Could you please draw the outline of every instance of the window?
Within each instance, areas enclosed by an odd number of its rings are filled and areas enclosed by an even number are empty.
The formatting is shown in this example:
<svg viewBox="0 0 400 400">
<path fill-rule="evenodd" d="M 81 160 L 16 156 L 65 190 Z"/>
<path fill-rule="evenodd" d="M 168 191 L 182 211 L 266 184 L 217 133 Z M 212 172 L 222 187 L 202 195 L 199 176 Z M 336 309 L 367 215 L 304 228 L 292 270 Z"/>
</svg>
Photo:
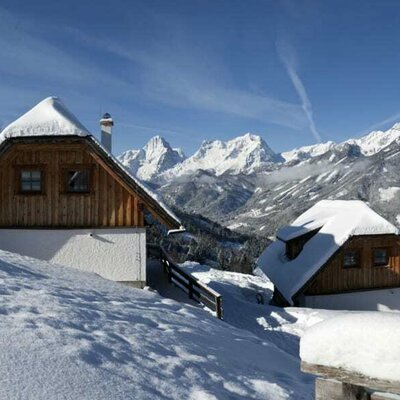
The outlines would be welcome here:
<svg viewBox="0 0 400 400">
<path fill-rule="evenodd" d="M 349 250 L 344 253 L 343 262 L 343 267 L 346 268 L 350 268 L 359 267 L 359 251 L 357 250 Z"/>
<path fill-rule="evenodd" d="M 373 249 L 373 265 L 376 266 L 388 266 L 389 264 L 389 250 L 386 248 L 375 248 L 377 249 Z"/>
<path fill-rule="evenodd" d="M 26 169 L 22 169 L 20 172 L 20 191 L 23 193 L 42 193 L 42 170 Z"/>
<path fill-rule="evenodd" d="M 66 170 L 66 192 L 71 193 L 86 193 L 90 191 L 89 183 L 90 179 L 90 171 L 87 169 L 83 169 L 79 170 Z"/>
</svg>

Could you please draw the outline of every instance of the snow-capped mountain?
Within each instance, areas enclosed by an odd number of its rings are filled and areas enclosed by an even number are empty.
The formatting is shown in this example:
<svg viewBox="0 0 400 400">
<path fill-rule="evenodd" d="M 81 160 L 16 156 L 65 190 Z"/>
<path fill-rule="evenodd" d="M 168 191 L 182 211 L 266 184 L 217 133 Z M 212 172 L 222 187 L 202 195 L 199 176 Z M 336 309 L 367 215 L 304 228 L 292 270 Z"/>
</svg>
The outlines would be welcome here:
<svg viewBox="0 0 400 400">
<path fill-rule="evenodd" d="M 280 154 L 287 163 L 292 163 L 301 161 L 325 154 L 327 152 L 333 149 L 339 149 L 349 144 L 358 146 L 360 149 L 360 153 L 366 156 L 370 156 L 382 150 L 400 137 L 400 123 L 396 123 L 393 127 L 386 131 L 373 131 L 366 135 L 356 139 L 350 139 L 341 143 L 337 144 L 331 141 L 308 146 L 303 146 Z"/>
<path fill-rule="evenodd" d="M 301 163 L 333 152 L 337 154 L 352 150 L 353 156 L 359 153 L 365 156 L 371 156 L 379 152 L 396 140 L 400 138 L 400 122 L 387 131 L 374 131 L 360 138 L 347 140 L 341 143 L 336 143 L 332 141 L 296 148 L 277 155 L 260 136 L 248 133 L 228 141 L 215 140 L 211 141 L 204 141 L 198 150 L 191 156 L 186 158 L 181 149 L 173 149 L 169 143 L 159 136 L 153 137 L 141 150 L 129 150 L 123 153 L 119 158 L 128 169 L 142 180 L 153 181 L 160 183 L 168 183 L 179 177 L 195 174 L 199 171 L 206 171 L 210 174 L 217 176 L 229 174 L 230 175 L 251 174 L 263 171 L 268 171 Z"/>
<path fill-rule="evenodd" d="M 271 236 L 278 227 L 290 221 L 318 201 L 322 199 L 361 199 L 369 202 L 376 210 L 393 223 L 400 225 L 400 176 L 398 172 L 400 165 L 400 123 L 385 131 L 375 131 L 360 138 L 348 140 L 338 144 L 331 142 L 302 147 L 280 154 L 275 154 L 260 137 L 250 134 L 225 142 L 219 141 L 204 142 L 195 154 L 161 173 L 153 175 L 152 183 L 159 186 L 159 191 L 168 203 L 190 213 L 200 214 L 223 225 L 242 232 Z"/>
<path fill-rule="evenodd" d="M 345 143 L 350 143 L 358 145 L 360 148 L 363 155 L 369 156 L 374 154 L 380 151 L 389 145 L 400 137 L 400 123 L 396 123 L 393 127 L 386 131 L 374 131 L 360 138 L 356 139 L 350 139 Z"/>
<path fill-rule="evenodd" d="M 282 161 L 282 158 L 271 150 L 265 141 L 259 136 L 249 133 L 225 142 L 220 140 L 210 141 L 204 141 L 197 152 L 180 164 L 178 164 L 172 169 L 163 174 L 164 179 L 185 175 L 201 170 L 208 171 L 218 176 L 228 172 L 234 175 L 242 173 L 246 174 L 254 172 L 269 164 Z"/>
<path fill-rule="evenodd" d="M 297 148 L 293 149 L 293 150 L 281 153 L 281 155 L 286 162 L 290 162 L 301 161 L 324 154 L 328 151 L 332 149 L 336 146 L 336 142 L 330 141 L 329 142 L 316 144 L 314 145 L 304 146 Z"/>
<path fill-rule="evenodd" d="M 149 140 L 147 144 L 140 150 L 129 150 L 125 152 L 118 157 L 125 167 L 126 167 L 139 178 L 146 181 L 149 181 L 158 176 L 163 172 L 171 168 L 185 160 L 185 155 L 181 149 L 173 149 L 166 140 L 159 136 L 155 136 Z"/>
</svg>

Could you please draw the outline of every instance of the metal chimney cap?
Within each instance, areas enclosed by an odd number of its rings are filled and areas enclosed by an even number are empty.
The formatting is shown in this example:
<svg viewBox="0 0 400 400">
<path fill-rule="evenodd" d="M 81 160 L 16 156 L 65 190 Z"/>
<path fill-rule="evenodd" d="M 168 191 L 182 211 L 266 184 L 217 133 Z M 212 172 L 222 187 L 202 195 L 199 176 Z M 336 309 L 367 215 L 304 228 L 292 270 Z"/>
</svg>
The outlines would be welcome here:
<svg viewBox="0 0 400 400">
<path fill-rule="evenodd" d="M 113 125 L 113 120 L 110 114 L 106 112 L 100 120 L 100 124 L 105 125 Z"/>
</svg>

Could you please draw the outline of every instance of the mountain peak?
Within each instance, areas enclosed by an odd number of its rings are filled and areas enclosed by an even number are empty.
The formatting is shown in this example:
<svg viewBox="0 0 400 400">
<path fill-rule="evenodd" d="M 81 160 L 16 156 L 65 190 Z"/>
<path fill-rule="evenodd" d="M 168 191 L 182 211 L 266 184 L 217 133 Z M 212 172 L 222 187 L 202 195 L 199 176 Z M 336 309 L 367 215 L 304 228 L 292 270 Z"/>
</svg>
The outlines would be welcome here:
<svg viewBox="0 0 400 400">
<path fill-rule="evenodd" d="M 209 140 L 203 141 L 198 151 L 182 163 L 175 166 L 172 170 L 165 173 L 165 177 L 182 175 L 191 173 L 200 170 L 207 170 L 212 171 L 217 175 L 221 175 L 227 172 L 234 174 L 248 174 L 260 169 L 272 163 L 281 161 L 281 157 L 272 151 L 264 140 L 258 135 L 247 133 L 243 135 L 227 141 L 215 140 L 211 141 Z"/>
<path fill-rule="evenodd" d="M 161 136 L 160 135 L 156 135 L 149 139 L 149 140 L 146 145 L 146 146 L 153 145 L 161 145 L 165 147 L 170 147 L 169 143 Z"/>
<path fill-rule="evenodd" d="M 74 115 L 70 112 L 61 99 L 55 96 L 51 96 L 43 100 L 16 120 L 10 124 L 1 132 L 0 139 L 3 140 L 10 137 L 19 136 L 52 135 L 76 135 L 85 136 L 90 134 L 89 132 Z"/>
<path fill-rule="evenodd" d="M 164 153 L 170 151 L 172 151 L 172 149 L 168 142 L 162 137 L 158 135 L 151 138 L 150 139 L 144 147 L 143 149 L 149 157 L 153 156 L 157 157 L 159 153 Z"/>
<path fill-rule="evenodd" d="M 169 143 L 158 134 L 150 139 L 142 149 L 138 150 L 129 150 L 123 153 L 119 158 L 122 163 L 134 174 L 141 179 L 149 181 L 163 172 L 171 168 L 185 159 L 184 152 L 180 149 L 172 149 Z"/>
<path fill-rule="evenodd" d="M 261 136 L 250 132 L 247 132 L 247 133 L 243 135 L 238 137 L 237 139 L 244 139 L 252 141 L 257 141 L 259 142 L 264 141 Z"/>
</svg>

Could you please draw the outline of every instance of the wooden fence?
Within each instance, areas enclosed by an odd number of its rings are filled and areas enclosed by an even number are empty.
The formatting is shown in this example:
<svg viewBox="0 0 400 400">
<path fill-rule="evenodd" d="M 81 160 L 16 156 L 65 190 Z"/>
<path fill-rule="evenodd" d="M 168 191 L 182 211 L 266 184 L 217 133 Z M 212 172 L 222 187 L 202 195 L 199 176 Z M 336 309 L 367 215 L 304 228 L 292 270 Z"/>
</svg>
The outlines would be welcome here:
<svg viewBox="0 0 400 400">
<path fill-rule="evenodd" d="M 165 272 L 167 273 L 169 282 L 174 284 L 186 293 L 188 294 L 188 297 L 198 302 L 203 304 L 208 308 L 216 313 L 216 315 L 219 319 L 223 319 L 222 296 L 214 290 L 201 282 L 190 274 L 186 272 L 181 268 L 171 259 L 162 246 L 149 244 L 147 246 L 149 258 L 155 258 L 159 259 Z"/>
</svg>

